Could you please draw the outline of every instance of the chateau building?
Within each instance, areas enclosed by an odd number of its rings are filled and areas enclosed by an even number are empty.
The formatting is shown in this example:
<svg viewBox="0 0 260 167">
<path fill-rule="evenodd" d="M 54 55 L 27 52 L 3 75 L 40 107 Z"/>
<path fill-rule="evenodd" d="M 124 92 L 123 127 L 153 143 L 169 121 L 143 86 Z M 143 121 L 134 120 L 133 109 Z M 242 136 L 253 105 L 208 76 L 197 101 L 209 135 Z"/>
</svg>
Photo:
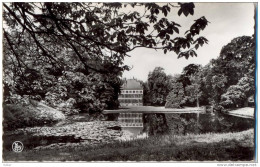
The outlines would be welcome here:
<svg viewBox="0 0 260 167">
<path fill-rule="evenodd" d="M 129 80 L 125 80 L 122 86 L 121 91 L 121 95 L 120 93 L 119 98 L 120 106 L 143 106 L 143 89 L 141 84 L 138 80 L 134 79 L 127 79 Z"/>
</svg>

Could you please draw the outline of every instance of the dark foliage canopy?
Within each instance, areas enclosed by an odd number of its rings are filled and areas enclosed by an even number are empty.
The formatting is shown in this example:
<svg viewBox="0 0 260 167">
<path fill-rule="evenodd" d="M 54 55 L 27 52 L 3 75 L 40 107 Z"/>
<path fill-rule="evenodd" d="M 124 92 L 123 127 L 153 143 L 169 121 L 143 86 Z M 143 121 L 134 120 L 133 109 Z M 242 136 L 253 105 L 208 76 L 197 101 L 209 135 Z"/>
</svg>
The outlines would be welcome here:
<svg viewBox="0 0 260 167">
<path fill-rule="evenodd" d="M 186 32 L 185 37 L 176 37 L 179 32 L 180 25 L 172 21 L 168 21 L 166 17 L 172 8 L 179 8 L 178 14 L 188 16 L 189 14 L 193 15 L 195 7 L 193 3 L 181 3 L 174 5 L 169 3 L 163 6 L 155 3 L 131 3 L 127 4 L 117 3 L 4 3 L 4 18 L 6 26 L 4 28 L 4 37 L 11 50 L 12 54 L 20 54 L 17 49 L 22 41 L 28 38 L 30 43 L 37 47 L 36 55 L 45 58 L 57 68 L 63 64 L 58 60 L 56 55 L 58 51 L 65 48 L 74 53 L 74 57 L 82 64 L 86 74 L 91 70 L 102 73 L 110 72 L 110 70 L 119 72 L 128 68 L 127 66 L 123 66 L 122 62 L 128 52 L 140 47 L 159 49 L 163 49 L 165 53 L 169 51 L 176 53 L 180 57 L 196 56 L 193 45 L 196 49 L 208 41 L 203 37 L 195 37 L 209 24 L 205 17 L 198 18 Z M 127 6 L 139 7 L 145 10 L 143 14 L 136 11 L 123 12 Z M 159 18 L 159 13 L 163 13 L 165 17 Z M 102 65 L 96 63 L 100 61 Z M 22 66 L 22 60 L 19 60 Z M 12 39 L 17 38 L 17 40 Z"/>
<path fill-rule="evenodd" d="M 199 36 L 200 32 L 208 25 L 208 21 L 204 16 L 195 20 L 189 29 L 183 35 L 179 35 L 179 28 L 182 26 L 173 21 L 169 21 L 167 17 L 171 11 L 177 9 L 176 12 L 179 16 L 183 14 L 186 16 L 194 14 L 195 5 L 192 3 L 166 3 L 162 4 L 152 3 L 62 3 L 47 2 L 39 3 L 22 3 L 15 2 L 11 3 L 3 3 L 3 16 L 4 24 L 3 29 L 4 63 L 4 74 L 5 97 L 13 96 L 15 94 L 33 96 L 34 99 L 41 99 L 47 101 L 54 106 L 63 106 L 65 102 L 73 103 L 75 102 L 80 109 L 85 108 L 93 110 L 100 110 L 105 106 L 113 108 L 119 105 L 117 100 L 121 82 L 120 77 L 124 70 L 129 70 L 129 67 L 123 64 L 124 58 L 133 50 L 139 48 L 147 48 L 163 50 L 165 54 L 171 52 L 187 59 L 191 56 L 197 56 L 195 50 L 207 43 L 207 39 Z"/>
</svg>

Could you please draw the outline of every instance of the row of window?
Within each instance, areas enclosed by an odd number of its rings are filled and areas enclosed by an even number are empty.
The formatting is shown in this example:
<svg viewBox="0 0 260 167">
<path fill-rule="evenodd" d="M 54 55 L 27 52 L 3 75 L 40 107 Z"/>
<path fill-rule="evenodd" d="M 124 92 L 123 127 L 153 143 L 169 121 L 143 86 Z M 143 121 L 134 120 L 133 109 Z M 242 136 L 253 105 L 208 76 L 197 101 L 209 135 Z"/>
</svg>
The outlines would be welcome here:
<svg viewBox="0 0 260 167">
<path fill-rule="evenodd" d="M 119 99 L 119 102 L 122 103 L 142 103 L 142 99 Z"/>
<path fill-rule="evenodd" d="M 143 114 L 141 113 L 120 113 L 118 119 L 123 118 L 132 118 L 133 119 L 142 118 Z"/>
<path fill-rule="evenodd" d="M 124 123 L 120 126 L 125 127 L 143 127 L 143 123 Z"/>
<path fill-rule="evenodd" d="M 128 93 L 141 93 L 142 95 L 143 91 L 141 90 L 123 90 L 122 89 L 121 94 Z"/>
<path fill-rule="evenodd" d="M 142 98 L 142 94 L 121 94 L 120 96 L 119 94 L 119 98 Z"/>
<path fill-rule="evenodd" d="M 119 119 L 119 122 L 128 123 L 143 123 L 142 119 Z"/>
</svg>

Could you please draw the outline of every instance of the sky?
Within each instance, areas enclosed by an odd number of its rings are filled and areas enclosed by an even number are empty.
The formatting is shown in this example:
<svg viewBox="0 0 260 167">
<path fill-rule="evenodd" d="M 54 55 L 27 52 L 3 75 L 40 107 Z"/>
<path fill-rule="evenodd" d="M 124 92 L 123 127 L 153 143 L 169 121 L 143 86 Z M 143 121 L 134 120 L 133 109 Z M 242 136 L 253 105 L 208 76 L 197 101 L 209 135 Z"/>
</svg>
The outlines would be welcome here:
<svg viewBox="0 0 260 167">
<path fill-rule="evenodd" d="M 198 57 L 190 57 L 188 60 L 184 58 L 177 59 L 177 55 L 173 52 L 168 52 L 165 55 L 162 50 L 159 50 L 139 48 L 129 53 L 130 57 L 125 57 L 124 63 L 132 68 L 130 71 L 126 71 L 123 73 L 123 77 L 129 79 L 133 77 L 143 81 L 147 80 L 149 72 L 153 71 L 154 68 L 159 66 L 164 68 L 167 75 L 172 75 L 181 73 L 183 68 L 188 65 L 192 63 L 206 65 L 210 60 L 218 57 L 223 46 L 229 43 L 233 39 L 237 37 L 245 35 L 249 36 L 253 35 L 254 31 L 254 7 L 253 3 L 195 3 L 194 15 L 186 17 L 182 14 L 181 16 L 177 16 L 178 8 L 172 9 L 170 13 L 167 17 L 170 20 L 180 24 L 183 27 L 180 27 L 180 35 L 185 33 L 194 22 L 197 19 L 203 16 L 210 22 L 208 25 L 200 35 L 205 37 L 209 40 L 209 44 L 207 44 L 197 50 Z"/>
</svg>

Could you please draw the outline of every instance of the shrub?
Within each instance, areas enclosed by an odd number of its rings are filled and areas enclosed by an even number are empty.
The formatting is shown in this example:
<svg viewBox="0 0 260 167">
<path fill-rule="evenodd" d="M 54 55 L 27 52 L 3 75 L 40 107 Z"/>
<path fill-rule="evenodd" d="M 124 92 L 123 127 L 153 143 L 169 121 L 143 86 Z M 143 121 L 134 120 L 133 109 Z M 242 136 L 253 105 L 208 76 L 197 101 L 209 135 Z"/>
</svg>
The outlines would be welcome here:
<svg viewBox="0 0 260 167">
<path fill-rule="evenodd" d="M 9 130 L 19 128 L 30 126 L 37 126 L 41 125 L 54 123 L 65 119 L 65 116 L 59 111 L 43 104 L 35 101 L 31 102 L 33 103 L 25 104 L 5 104 L 3 107 L 3 114 L 4 118 L 3 123 L 3 128 Z"/>
</svg>

